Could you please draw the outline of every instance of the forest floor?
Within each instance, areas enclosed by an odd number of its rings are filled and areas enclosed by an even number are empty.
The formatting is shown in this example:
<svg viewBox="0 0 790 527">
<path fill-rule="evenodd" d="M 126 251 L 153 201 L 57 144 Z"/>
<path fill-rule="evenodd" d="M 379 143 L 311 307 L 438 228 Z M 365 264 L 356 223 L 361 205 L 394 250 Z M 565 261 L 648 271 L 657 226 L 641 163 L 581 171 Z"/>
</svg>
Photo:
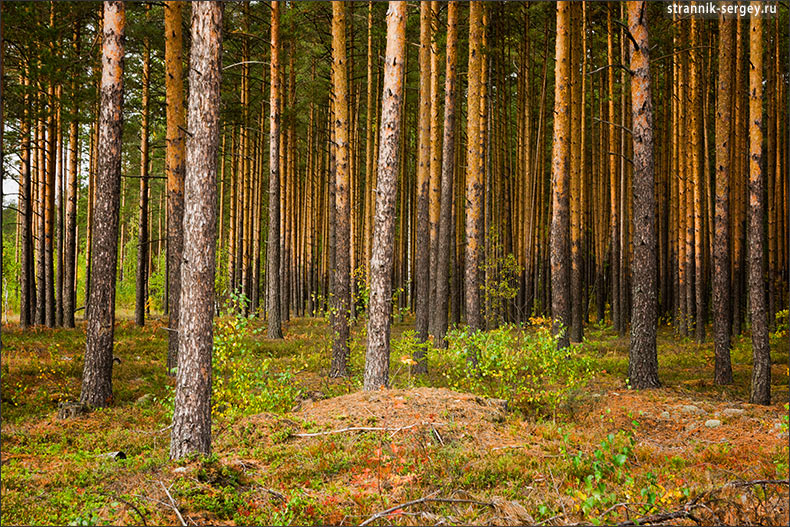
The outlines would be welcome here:
<svg viewBox="0 0 790 527">
<path fill-rule="evenodd" d="M 0 524 L 141 525 L 254 524 L 548 525 L 670 522 L 675 523 L 788 525 L 788 445 L 787 441 L 788 341 L 786 331 L 772 335 L 772 406 L 747 404 L 752 352 L 748 336 L 736 339 L 732 353 L 735 384 L 725 387 L 712 385 L 712 345 L 674 336 L 670 327 L 662 327 L 658 344 L 662 388 L 638 393 L 626 388 L 627 340 L 605 327 L 589 326 L 585 342 L 572 350 L 591 359 L 592 377 L 552 415 L 538 415 L 515 408 L 498 399 L 453 391 L 440 367 L 429 362 L 429 376 L 415 377 L 393 356 L 392 390 L 359 392 L 363 346 L 352 346 L 350 379 L 327 378 L 330 334 L 323 319 L 295 319 L 286 325 L 284 341 L 268 341 L 259 333 L 245 334 L 242 344 L 269 377 L 263 395 L 234 393 L 230 377 L 215 386 L 215 396 L 228 402 L 215 410 L 213 455 L 171 463 L 168 456 L 173 380 L 165 374 L 166 334 L 162 320 L 152 320 L 142 329 L 125 320 L 116 325 L 114 406 L 65 420 L 58 419 L 58 402 L 78 398 L 85 339 L 84 326 L 68 330 L 2 328 L 2 510 Z M 233 413 L 249 397 L 275 411 Z M 395 339 L 410 327 L 404 322 L 392 328 Z"/>
</svg>

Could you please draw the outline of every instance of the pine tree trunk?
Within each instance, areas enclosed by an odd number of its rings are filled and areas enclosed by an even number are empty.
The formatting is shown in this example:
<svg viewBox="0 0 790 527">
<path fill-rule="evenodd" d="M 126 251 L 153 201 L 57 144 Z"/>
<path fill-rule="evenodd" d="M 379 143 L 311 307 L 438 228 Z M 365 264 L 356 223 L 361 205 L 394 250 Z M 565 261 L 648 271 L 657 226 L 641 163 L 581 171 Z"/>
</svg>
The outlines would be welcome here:
<svg viewBox="0 0 790 527">
<path fill-rule="evenodd" d="M 94 106 L 94 125 L 91 138 L 90 169 L 88 187 L 88 204 L 86 234 L 86 254 L 85 285 L 85 308 L 83 313 L 86 321 L 90 313 L 90 292 L 91 282 L 93 235 L 93 228 L 95 212 L 96 194 L 96 184 L 98 168 L 99 123 L 101 116 L 100 108 L 101 96 L 101 77 L 97 83 L 97 95 L 96 102 Z M 103 10 L 101 12 L 103 17 Z"/>
<path fill-rule="evenodd" d="M 194 3 L 192 10 L 192 30 L 189 84 L 192 88 L 189 95 L 188 120 L 190 127 L 186 148 L 186 166 L 184 192 L 184 253 L 180 304 L 178 365 L 170 449 L 170 458 L 178 459 L 192 453 L 209 454 L 211 449 L 211 400 L 215 259 L 217 176 L 219 140 L 220 83 L 222 42 L 222 5 L 220 1 Z"/>
<path fill-rule="evenodd" d="M 608 136 L 608 151 L 610 186 L 610 234 L 611 238 L 610 251 L 611 283 L 611 317 L 615 331 L 620 332 L 621 309 L 619 292 L 620 270 L 619 213 L 618 181 L 617 162 L 618 148 L 616 144 L 616 119 L 614 81 L 615 72 L 614 55 L 614 29 L 612 25 L 612 6 L 610 2 L 607 13 L 608 32 L 607 39 L 608 63 L 608 119 L 609 123 Z"/>
<path fill-rule="evenodd" d="M 145 322 L 145 318 L 147 302 L 148 263 L 150 248 L 149 243 L 148 204 L 149 135 L 149 97 L 150 75 L 150 45 L 147 37 L 143 40 L 141 114 L 141 124 L 140 135 L 141 139 L 139 217 L 139 223 L 136 284 L 135 321 L 137 325 L 142 327 Z M 150 8 L 150 4 L 146 4 L 146 13 Z"/>
<path fill-rule="evenodd" d="M 753 369 L 750 399 L 751 404 L 770 405 L 771 363 L 767 317 L 765 264 L 764 250 L 765 242 L 764 225 L 765 215 L 763 159 L 763 78 L 762 19 L 754 15 L 750 20 L 749 60 L 751 65 L 749 76 L 749 148 L 750 155 L 749 174 L 749 220 L 748 227 L 749 249 L 748 264 L 750 312 L 753 355 Z M 762 5 L 758 2 L 751 2 L 752 6 Z"/>
<path fill-rule="evenodd" d="M 582 257 L 581 236 L 582 230 L 581 219 L 583 203 L 581 193 L 583 185 L 582 178 L 582 172 L 585 168 L 581 166 L 583 146 L 581 140 L 582 130 L 584 126 L 582 112 L 583 100 L 582 81 L 584 73 L 579 71 L 581 60 L 580 55 L 586 55 L 586 50 L 581 50 L 579 44 L 581 39 L 576 37 L 581 31 L 579 20 L 581 4 L 571 4 L 573 9 L 577 11 L 574 17 L 571 48 L 572 57 L 571 64 L 571 108 L 572 114 L 570 136 L 571 140 L 570 187 L 570 252 L 571 259 L 570 274 L 569 338 L 571 342 L 581 342 L 583 333 L 582 321 L 583 317 L 582 298 Z"/>
<path fill-rule="evenodd" d="M 73 117 L 70 123 L 69 134 L 69 153 L 68 199 L 66 206 L 65 246 L 64 263 L 64 288 L 63 309 L 64 313 L 63 324 L 66 328 L 75 328 L 76 290 L 75 286 L 77 265 L 77 227 L 78 159 L 78 151 L 79 131 L 78 126 L 79 100 L 76 94 L 77 84 L 76 79 L 72 78 L 70 91 L 73 104 Z M 73 47 L 75 55 L 79 57 L 80 49 L 80 28 L 79 23 L 75 21 L 73 36 Z"/>
<path fill-rule="evenodd" d="M 736 32 L 735 86 L 733 96 L 734 128 L 732 132 L 734 142 L 732 155 L 731 186 L 732 227 L 731 240 L 733 246 L 732 255 L 732 302 L 731 306 L 732 324 L 732 334 L 738 336 L 741 332 L 745 299 L 744 282 L 746 251 L 743 247 L 746 243 L 745 228 L 746 207 L 745 202 L 748 196 L 744 189 L 747 185 L 743 176 L 749 168 L 744 164 L 745 152 L 748 152 L 748 126 L 743 122 L 748 119 L 743 88 L 746 75 L 744 71 L 746 60 L 744 60 L 745 40 L 743 28 L 745 24 L 738 18 L 735 22 Z"/>
<path fill-rule="evenodd" d="M 690 91 L 692 105 L 690 115 L 691 132 L 689 137 L 692 150 L 691 160 L 692 166 L 691 177 L 693 190 L 694 274 L 694 283 L 695 317 L 693 321 L 695 332 L 695 340 L 699 343 L 704 342 L 705 332 L 705 292 L 704 288 L 705 282 L 703 266 L 704 247 L 703 238 L 703 226 L 702 193 L 705 186 L 702 179 L 701 138 L 701 119 L 702 105 L 700 81 L 700 75 L 702 71 L 700 54 L 697 50 L 690 50 Z M 691 18 L 690 39 L 692 48 L 697 46 L 699 42 L 699 33 L 698 20 Z"/>
<path fill-rule="evenodd" d="M 417 340 L 426 341 L 428 334 L 430 299 L 430 240 L 429 201 L 431 138 L 431 94 L 430 73 L 431 35 L 431 11 L 430 2 L 425 1 L 420 3 L 420 49 L 419 53 L 420 83 L 418 119 L 418 160 L 416 188 L 417 205 L 416 210 L 415 284 L 415 328 Z M 414 353 L 414 359 L 417 363 L 414 369 L 417 373 L 427 373 L 427 364 L 423 347 L 418 347 Z"/>
<path fill-rule="evenodd" d="M 101 98 L 97 152 L 97 169 L 96 186 L 103 190 L 96 195 L 92 256 L 92 277 L 90 291 L 90 309 L 88 316 L 87 333 L 81 396 L 81 402 L 96 407 L 105 407 L 112 403 L 112 379 L 115 300 L 115 283 L 117 263 L 122 133 L 123 73 L 125 10 L 124 3 L 119 1 L 107 1 L 104 9 Z"/>
<path fill-rule="evenodd" d="M 484 65 L 482 44 L 483 36 L 483 7 L 480 1 L 474 1 L 470 3 L 469 26 L 469 48 L 467 104 L 467 145 L 465 199 L 465 221 L 466 241 L 464 259 L 464 288 L 466 321 L 470 330 L 480 330 L 484 327 L 481 307 L 480 270 L 483 235 L 481 228 L 483 217 L 483 175 L 480 160 L 482 153 L 480 137 L 480 128 L 482 109 L 480 73 Z M 475 365 L 477 360 L 476 353 L 472 350 L 469 359 Z"/>
<path fill-rule="evenodd" d="M 430 166 L 429 202 L 430 247 L 429 270 L 430 279 L 429 284 L 430 295 L 429 300 L 429 331 L 431 335 L 436 336 L 435 322 L 436 304 L 436 270 L 438 250 L 438 236 L 441 195 L 441 154 L 439 114 L 441 106 L 441 98 L 439 82 L 440 72 L 440 55 L 436 38 L 436 27 L 438 26 L 439 4 L 438 0 L 431 0 L 431 19 L 435 21 L 431 26 L 431 75 L 430 79 L 431 91 L 431 107 L 430 118 L 431 122 L 430 135 L 430 151 L 431 155 Z"/>
<path fill-rule="evenodd" d="M 371 261 L 371 284 L 368 329 L 368 343 L 364 379 L 364 390 L 374 390 L 388 385 L 390 345 L 390 330 L 392 306 L 391 298 L 394 245 L 395 203 L 399 165 L 398 149 L 400 142 L 403 93 L 403 81 L 404 59 L 406 52 L 406 2 L 390 1 L 387 16 L 387 43 L 386 47 L 379 158 L 378 162 L 376 202 Z"/>
<path fill-rule="evenodd" d="M 45 156 L 46 148 L 44 119 L 39 115 L 36 125 L 36 201 L 36 210 L 34 214 L 36 225 L 34 233 L 36 248 L 36 273 L 37 295 L 35 323 L 39 325 L 44 325 L 46 321 L 46 274 L 45 261 L 46 199 L 47 190 Z M 44 112 L 43 94 L 39 93 L 37 97 L 37 110 L 40 114 Z"/>
<path fill-rule="evenodd" d="M 170 1 L 165 4 L 165 59 L 167 108 L 166 112 L 167 130 L 166 162 L 167 192 L 167 259 L 168 315 L 169 319 L 167 369 L 168 375 L 173 375 L 178 362 L 179 344 L 181 280 L 182 255 L 184 247 L 183 234 L 184 201 L 185 147 L 185 134 L 186 122 L 184 104 L 182 55 L 182 10 L 185 2 L 177 1 Z"/>
<path fill-rule="evenodd" d="M 458 31 L 458 3 L 452 0 L 448 5 L 446 52 L 445 92 L 443 143 L 441 177 L 439 227 L 438 229 L 436 266 L 434 274 L 436 286 L 435 311 L 435 326 L 434 345 L 444 349 L 447 345 L 445 338 L 448 326 L 449 275 L 451 252 L 455 251 L 452 234 L 453 218 L 452 210 L 454 181 L 453 176 L 456 160 L 455 144 L 456 114 L 455 102 L 456 94 Z"/>
<path fill-rule="evenodd" d="M 349 253 L 350 249 L 350 187 L 349 144 L 349 98 L 346 50 L 346 23 L 345 2 L 333 2 L 332 35 L 332 88 L 334 96 L 335 160 L 335 263 L 333 297 L 334 303 L 332 322 L 334 334 L 332 360 L 330 377 L 343 377 L 348 374 L 347 365 L 349 350 L 349 322 L 351 302 Z"/>
<path fill-rule="evenodd" d="M 568 325 L 570 321 L 570 307 L 569 303 L 570 283 L 569 195 L 570 178 L 569 165 L 570 143 L 570 104 L 570 2 L 557 2 L 555 87 L 554 128 L 552 154 L 552 212 L 550 237 L 551 269 L 551 295 L 552 333 L 558 337 L 558 346 L 561 350 L 569 345 Z"/>
<path fill-rule="evenodd" d="M 283 337 L 281 323 L 280 277 L 279 273 L 280 265 L 280 180 L 280 85 L 279 62 L 280 49 L 279 2 L 273 2 L 271 18 L 271 49 L 270 72 L 270 146 L 269 169 L 269 218 L 267 252 L 267 297 L 268 337 L 278 339 Z"/>
<path fill-rule="evenodd" d="M 45 300 L 44 321 L 47 327 L 55 327 L 55 285 L 54 232 L 56 211 L 55 202 L 57 175 L 56 144 L 57 139 L 55 103 L 55 87 L 51 80 L 48 92 L 48 122 L 46 128 L 46 158 L 44 206 L 42 210 L 44 217 L 44 228 L 42 232 L 44 243 L 44 288 Z"/>
<path fill-rule="evenodd" d="M 713 254 L 714 264 L 713 285 L 714 333 L 715 364 L 714 369 L 714 383 L 721 385 L 731 384 L 733 380 L 730 352 L 731 345 L 730 330 L 731 326 L 730 301 L 730 282 L 731 278 L 730 255 L 730 214 L 729 201 L 730 161 L 732 152 L 731 131 L 731 121 L 733 38 L 734 23 L 722 16 L 719 20 L 719 39 L 718 56 L 719 62 L 716 116 L 716 166 L 715 181 L 716 193 Z"/>
<path fill-rule="evenodd" d="M 21 245 L 20 308 L 20 325 L 23 329 L 34 323 L 35 291 L 34 256 L 33 250 L 32 223 L 33 210 L 31 176 L 31 159 L 29 97 L 26 89 L 23 96 L 22 118 L 20 124 L 20 134 L 21 138 L 20 151 L 20 173 L 21 179 L 19 200 L 21 216 L 21 222 L 20 235 L 22 239 Z M 26 69 L 21 73 L 20 84 L 27 89 L 30 84 Z"/>
<path fill-rule="evenodd" d="M 656 251 L 657 245 L 655 212 L 656 208 L 653 139 L 653 108 L 650 81 L 646 1 L 628 1 L 628 24 L 630 32 L 636 42 L 631 45 L 630 69 L 633 73 L 631 80 L 631 93 L 633 124 L 633 157 L 634 167 L 633 190 L 633 245 L 634 257 L 632 269 L 633 309 L 628 375 L 632 387 L 638 389 L 659 387 L 656 339 L 658 312 L 658 296 Z"/>
<path fill-rule="evenodd" d="M 378 99 L 374 96 L 373 71 L 374 52 L 373 47 L 373 0 L 368 2 L 367 32 L 367 71 L 366 94 L 366 112 L 365 189 L 363 237 L 365 276 L 370 278 L 370 268 L 372 228 L 374 196 L 373 189 L 376 184 L 374 177 L 374 130 L 376 111 L 375 103 Z M 310 112 L 310 125 L 309 129 L 312 133 L 313 114 L 314 109 L 311 101 Z M 308 155 L 312 154 L 312 148 L 308 146 Z M 315 69 L 313 65 L 312 75 L 315 76 Z M 312 140 L 311 134 L 307 140 Z"/>
<path fill-rule="evenodd" d="M 55 323 L 56 327 L 63 327 L 64 281 L 64 275 L 63 271 L 64 263 L 65 221 L 65 188 L 63 146 L 62 105 L 60 101 L 62 100 L 62 86 L 58 85 L 56 90 L 57 108 L 57 123 L 56 127 L 57 133 L 57 160 L 58 174 L 57 178 L 58 184 L 58 222 L 57 259 L 56 306 Z"/>
</svg>

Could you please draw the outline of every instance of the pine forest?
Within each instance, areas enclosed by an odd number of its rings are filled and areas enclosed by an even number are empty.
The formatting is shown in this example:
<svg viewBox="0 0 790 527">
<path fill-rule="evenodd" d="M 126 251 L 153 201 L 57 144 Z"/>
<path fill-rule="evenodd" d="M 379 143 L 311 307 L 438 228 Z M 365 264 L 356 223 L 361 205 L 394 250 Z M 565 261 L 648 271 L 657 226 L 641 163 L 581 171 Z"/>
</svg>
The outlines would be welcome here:
<svg viewBox="0 0 790 527">
<path fill-rule="evenodd" d="M 0 1 L 0 115 L 2 254 L 0 385 L 1 524 L 32 525 L 785 525 L 789 524 L 790 182 L 790 7 L 786 0 L 564 1 Z"/>
</svg>

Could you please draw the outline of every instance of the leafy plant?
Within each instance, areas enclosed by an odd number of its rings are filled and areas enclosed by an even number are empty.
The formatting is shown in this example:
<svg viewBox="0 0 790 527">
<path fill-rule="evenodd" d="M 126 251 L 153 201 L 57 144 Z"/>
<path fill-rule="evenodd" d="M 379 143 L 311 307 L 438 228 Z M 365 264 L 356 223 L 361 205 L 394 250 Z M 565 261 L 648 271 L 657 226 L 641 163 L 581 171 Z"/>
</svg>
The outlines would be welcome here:
<svg viewBox="0 0 790 527">
<path fill-rule="evenodd" d="M 445 350 L 430 350 L 429 358 L 441 365 L 439 369 L 452 388 L 485 396 L 505 399 L 518 408 L 552 416 L 556 415 L 559 406 L 568 399 L 572 392 L 582 386 L 592 375 L 591 362 L 585 357 L 557 349 L 556 338 L 552 337 L 548 328 L 542 327 L 528 334 L 522 329 L 510 324 L 490 331 L 471 331 L 467 328 L 450 330 L 447 337 L 450 346 Z M 477 356 L 477 367 L 470 364 L 470 358 L 473 353 Z"/>
<path fill-rule="evenodd" d="M 790 319 L 789 310 L 785 309 L 776 313 L 776 321 L 775 330 L 771 337 L 777 341 L 788 335 L 788 326 Z"/>
<path fill-rule="evenodd" d="M 299 392 L 293 381 L 293 375 L 289 372 L 274 372 L 271 358 L 257 356 L 249 347 L 249 338 L 260 331 L 252 329 L 249 323 L 251 319 L 243 314 L 249 301 L 244 295 L 231 294 L 235 315 L 231 318 L 217 321 L 214 333 L 213 372 L 213 411 L 227 414 L 246 415 L 268 411 L 286 411 L 291 409 Z"/>
<path fill-rule="evenodd" d="M 774 461 L 777 476 L 781 478 L 787 478 L 788 474 L 788 469 L 790 465 L 790 448 L 785 442 L 778 450 L 778 454 Z M 787 413 L 790 412 L 790 403 L 785 403 L 784 405 L 785 413 L 782 418 L 780 426 L 781 431 L 787 435 L 790 422 L 790 415 Z"/>
<path fill-rule="evenodd" d="M 426 356 L 432 348 L 430 341 L 422 341 L 417 338 L 417 333 L 413 330 L 406 330 L 400 337 L 391 341 L 391 354 L 394 363 L 397 363 L 397 367 L 392 375 L 393 383 L 403 369 L 406 370 L 408 378 L 407 383 L 407 387 L 412 387 L 412 379 L 411 375 L 412 367 L 417 365 L 413 358 L 416 351 L 421 349 Z"/>
<path fill-rule="evenodd" d="M 485 279 L 483 286 L 483 291 L 486 321 L 489 326 L 494 326 L 502 322 L 507 304 L 517 296 L 519 287 L 518 278 L 523 271 L 523 267 L 519 264 L 515 255 L 511 253 L 504 255 L 503 246 L 500 240 L 499 229 L 493 226 L 489 229 L 490 250 L 483 267 Z"/>
<path fill-rule="evenodd" d="M 352 288 L 352 299 L 351 304 L 353 308 L 354 317 L 365 316 L 368 312 L 370 289 L 370 282 L 364 266 L 359 266 L 352 271 L 352 279 L 357 286 Z"/>
</svg>

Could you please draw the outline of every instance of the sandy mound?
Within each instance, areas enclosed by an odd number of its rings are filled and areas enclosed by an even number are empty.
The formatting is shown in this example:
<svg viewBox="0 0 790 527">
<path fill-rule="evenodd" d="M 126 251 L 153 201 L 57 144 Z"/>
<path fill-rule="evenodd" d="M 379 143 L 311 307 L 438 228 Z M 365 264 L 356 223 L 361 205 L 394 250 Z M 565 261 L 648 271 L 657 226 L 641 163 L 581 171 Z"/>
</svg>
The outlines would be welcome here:
<svg viewBox="0 0 790 527">
<path fill-rule="evenodd" d="M 486 444 L 489 434 L 493 440 L 501 435 L 495 432 L 496 424 L 505 421 L 507 409 L 505 400 L 488 399 L 470 394 L 458 393 L 447 389 L 422 387 L 409 390 L 381 390 L 373 392 L 357 392 L 334 398 L 316 401 L 305 401 L 295 415 L 302 419 L 316 424 L 318 429 L 329 430 L 356 427 L 384 428 L 388 429 L 434 427 L 439 430 L 451 430 L 462 431 Z"/>
</svg>

